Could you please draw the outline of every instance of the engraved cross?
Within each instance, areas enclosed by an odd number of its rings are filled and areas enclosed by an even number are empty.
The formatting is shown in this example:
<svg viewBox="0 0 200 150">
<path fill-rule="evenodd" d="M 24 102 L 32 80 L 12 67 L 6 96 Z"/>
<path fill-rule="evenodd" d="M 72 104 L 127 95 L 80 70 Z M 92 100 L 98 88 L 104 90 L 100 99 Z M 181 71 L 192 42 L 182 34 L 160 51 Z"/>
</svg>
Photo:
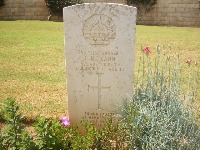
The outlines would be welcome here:
<svg viewBox="0 0 200 150">
<path fill-rule="evenodd" d="M 89 92 L 90 88 L 94 88 L 92 89 L 96 88 L 98 91 L 98 109 L 104 110 L 101 108 L 101 90 L 104 89 L 109 89 L 112 87 L 110 86 L 105 87 L 107 86 L 103 87 L 102 88 L 101 81 L 101 75 L 104 73 L 97 73 L 98 77 L 98 86 L 92 86 L 88 85 L 88 90 Z"/>
</svg>

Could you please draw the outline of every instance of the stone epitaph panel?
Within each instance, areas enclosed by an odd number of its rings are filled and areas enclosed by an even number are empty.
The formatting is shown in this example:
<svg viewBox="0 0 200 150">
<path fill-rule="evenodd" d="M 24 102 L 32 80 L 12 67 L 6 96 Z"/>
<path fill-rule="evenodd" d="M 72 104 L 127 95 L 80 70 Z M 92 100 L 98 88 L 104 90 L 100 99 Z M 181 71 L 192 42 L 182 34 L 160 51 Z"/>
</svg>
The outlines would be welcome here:
<svg viewBox="0 0 200 150">
<path fill-rule="evenodd" d="M 134 51 L 135 45 L 136 8 L 120 4 L 102 3 L 87 3 L 64 8 L 64 19 L 65 41 L 66 66 L 67 78 L 68 111 L 68 112 L 71 123 L 80 123 L 81 119 L 84 119 L 95 124 L 100 128 L 104 123 L 104 119 L 117 113 L 118 106 L 121 105 L 127 96 L 132 94 L 133 82 Z"/>
</svg>

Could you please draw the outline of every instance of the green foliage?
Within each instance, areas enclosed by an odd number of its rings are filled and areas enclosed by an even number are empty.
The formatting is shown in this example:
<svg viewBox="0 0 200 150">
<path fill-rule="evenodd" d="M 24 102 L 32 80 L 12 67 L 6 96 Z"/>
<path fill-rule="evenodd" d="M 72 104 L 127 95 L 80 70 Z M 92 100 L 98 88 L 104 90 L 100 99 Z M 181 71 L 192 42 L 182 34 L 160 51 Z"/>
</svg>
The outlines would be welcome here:
<svg viewBox="0 0 200 150">
<path fill-rule="evenodd" d="M 125 150 L 130 148 L 127 143 L 126 138 L 126 128 L 124 128 L 118 120 L 111 118 L 109 119 L 108 119 L 102 131 L 101 129 L 101 141 L 102 149 L 106 149 L 105 150 L 112 148 L 117 149 L 115 150 L 121 149 Z"/>
<path fill-rule="evenodd" d="M 95 128 L 92 124 L 89 124 L 84 121 L 83 122 L 82 120 L 81 125 L 85 131 L 84 136 L 80 135 L 82 134 L 77 132 L 77 134 L 72 136 L 72 141 L 73 149 L 94 149 L 98 147 L 99 146 L 100 138 L 100 131 Z"/>
<path fill-rule="evenodd" d="M 4 6 L 5 5 L 4 0 L 0 0 L 0 7 Z"/>
<path fill-rule="evenodd" d="M 138 5 L 139 4 L 146 5 L 150 5 L 151 6 L 157 3 L 157 0 L 127 0 L 127 4 L 129 5 L 134 4 Z"/>
<path fill-rule="evenodd" d="M 154 4 L 155 5 L 157 2 L 157 0 L 127 0 L 127 4 L 129 5 L 133 5 L 133 6 L 137 7 L 137 20 L 140 20 L 143 16 L 145 14 L 151 10 L 152 10 Z"/>
<path fill-rule="evenodd" d="M 69 6 L 82 3 L 82 0 L 45 0 L 46 4 L 46 5 L 52 13 L 57 14 L 63 15 L 63 8 Z"/>
<path fill-rule="evenodd" d="M 53 121 L 51 122 L 44 117 L 39 117 L 35 125 L 35 129 L 37 133 L 37 138 L 36 142 L 39 147 L 39 149 L 43 150 L 46 149 L 54 149 L 59 148 L 57 149 L 62 149 L 62 145 L 60 140 L 56 136 L 56 135 L 53 131 L 53 126 L 58 127 L 59 129 L 59 127 L 56 122 Z"/>
<path fill-rule="evenodd" d="M 97 129 L 93 124 L 89 124 L 83 121 L 82 124 L 85 130 L 85 134 L 83 137 L 82 135 L 76 136 L 71 137 L 75 139 L 72 140 L 73 149 L 99 149 L 103 150 L 112 149 L 125 149 L 126 143 L 124 140 L 125 138 L 124 129 L 122 129 L 119 123 L 115 121 L 116 122 L 112 122 L 115 120 L 113 118 L 109 118 L 111 119 L 108 119 L 105 125 L 102 129 Z M 81 145 L 79 144 L 82 143 Z"/>
<path fill-rule="evenodd" d="M 54 119 L 54 120 L 51 121 L 52 127 L 51 125 L 51 130 L 54 135 L 54 136 L 57 140 L 57 144 L 60 144 L 61 149 L 70 149 L 72 148 L 71 139 L 72 134 L 74 134 L 76 136 L 78 133 L 77 127 L 73 126 L 68 127 L 64 127 L 59 121 Z M 59 145 L 55 146 L 58 147 L 58 146 Z"/>
<path fill-rule="evenodd" d="M 154 62 L 153 64 L 150 57 L 151 53 L 146 50 L 146 60 L 144 52 L 142 47 L 143 57 L 140 59 L 142 64 L 140 65 L 142 69 L 141 74 L 142 79 L 138 80 L 137 86 L 132 98 L 128 101 L 124 103 L 122 110 L 122 117 L 123 125 L 127 132 L 127 140 L 133 149 L 182 149 L 189 150 L 191 149 L 196 150 L 200 149 L 200 127 L 195 116 L 194 110 L 196 93 L 195 88 L 196 85 L 194 84 L 192 89 L 190 85 L 191 81 L 189 77 L 188 86 L 188 91 L 181 93 L 181 78 L 179 56 L 170 58 L 169 56 L 162 55 L 162 50 L 158 45 L 157 50 L 158 54 L 156 58 L 153 58 Z M 191 82 L 196 84 L 196 76 L 194 72 L 194 82 Z M 190 68 L 191 66 L 190 62 L 185 64 Z M 162 64 L 161 61 L 165 61 Z M 144 65 L 147 64 L 147 67 Z M 196 65 L 193 67 L 197 67 Z M 180 95 L 184 94 L 184 96 Z"/>
<path fill-rule="evenodd" d="M 105 125 L 103 128 L 99 129 L 98 129 L 92 124 L 87 123 L 84 121 L 81 122 L 83 129 L 84 127 L 85 133 L 83 136 L 78 131 L 75 137 L 74 135 L 74 131 L 76 130 L 73 130 L 73 135 L 71 139 L 72 149 L 99 149 L 103 150 L 112 149 L 128 149 L 126 142 L 124 141 L 125 137 L 124 131 L 123 127 L 122 129 L 119 123 L 117 123 L 115 119 L 111 118 L 107 120 Z M 115 120 L 115 124 L 114 121 L 114 119 Z"/>
<path fill-rule="evenodd" d="M 23 117 L 18 112 L 19 108 L 16 104 L 14 99 L 8 99 L 6 100 L 4 117 L 8 124 L 2 130 L 0 136 L 0 149 L 5 149 L 28 150 L 26 149 L 35 150 L 48 150 L 53 149 L 51 150 L 57 149 L 61 150 L 70 149 L 100 149 L 104 150 L 111 149 L 122 149 L 126 145 L 124 140 L 125 138 L 125 133 L 123 128 L 121 128 L 120 124 L 115 121 L 115 126 L 112 118 L 107 121 L 105 127 L 101 129 L 98 129 L 92 124 L 87 123 L 84 121 L 81 122 L 81 126 L 85 132 L 84 134 L 81 133 L 76 125 L 71 125 L 66 127 L 59 121 L 55 119 L 50 120 L 42 116 L 38 117 L 34 125 L 34 130 L 36 134 L 34 138 L 25 130 L 25 126 L 21 123 Z"/>
<path fill-rule="evenodd" d="M 76 126 L 65 127 L 57 120 L 56 119 L 50 120 L 42 116 L 39 116 L 35 124 L 35 130 L 37 134 L 36 143 L 38 146 L 40 150 L 53 149 L 61 149 L 59 150 L 71 149 L 78 146 L 82 145 L 83 144 L 78 141 L 73 141 L 80 137 L 81 135 Z M 75 143 L 75 142 L 78 142 L 76 146 Z M 73 135 L 73 139 L 72 137 Z"/>
<path fill-rule="evenodd" d="M 5 103 L 5 119 L 9 124 L 4 127 L 1 132 L 1 142 L 0 147 L 2 147 L 4 149 L 17 149 L 15 150 L 24 149 L 30 149 L 35 147 L 32 137 L 29 135 L 27 131 L 25 131 L 25 127 L 24 125 L 20 123 L 22 119 L 22 118 L 21 114 L 18 113 L 19 107 L 15 105 L 15 100 L 11 98 L 8 98 Z"/>
</svg>

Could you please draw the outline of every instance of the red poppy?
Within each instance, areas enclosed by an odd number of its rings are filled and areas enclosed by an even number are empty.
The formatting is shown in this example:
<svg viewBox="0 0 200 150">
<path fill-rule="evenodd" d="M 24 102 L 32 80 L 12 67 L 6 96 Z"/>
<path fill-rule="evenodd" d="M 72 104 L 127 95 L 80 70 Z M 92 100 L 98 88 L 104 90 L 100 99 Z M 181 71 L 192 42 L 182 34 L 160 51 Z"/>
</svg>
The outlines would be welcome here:
<svg viewBox="0 0 200 150">
<path fill-rule="evenodd" d="M 151 52 L 149 48 L 150 47 L 146 47 L 144 50 L 145 53 L 150 53 Z"/>
</svg>

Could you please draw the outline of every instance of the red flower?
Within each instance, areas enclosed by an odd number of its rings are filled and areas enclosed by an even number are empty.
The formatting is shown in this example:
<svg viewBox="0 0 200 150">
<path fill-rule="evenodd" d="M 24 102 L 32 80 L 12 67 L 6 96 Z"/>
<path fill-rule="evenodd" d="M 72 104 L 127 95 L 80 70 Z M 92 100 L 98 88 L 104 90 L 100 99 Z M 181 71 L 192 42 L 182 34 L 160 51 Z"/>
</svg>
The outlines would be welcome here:
<svg viewBox="0 0 200 150">
<path fill-rule="evenodd" d="M 151 52 L 149 48 L 150 47 L 146 47 L 144 50 L 144 52 L 148 54 L 149 53 Z"/>
</svg>

